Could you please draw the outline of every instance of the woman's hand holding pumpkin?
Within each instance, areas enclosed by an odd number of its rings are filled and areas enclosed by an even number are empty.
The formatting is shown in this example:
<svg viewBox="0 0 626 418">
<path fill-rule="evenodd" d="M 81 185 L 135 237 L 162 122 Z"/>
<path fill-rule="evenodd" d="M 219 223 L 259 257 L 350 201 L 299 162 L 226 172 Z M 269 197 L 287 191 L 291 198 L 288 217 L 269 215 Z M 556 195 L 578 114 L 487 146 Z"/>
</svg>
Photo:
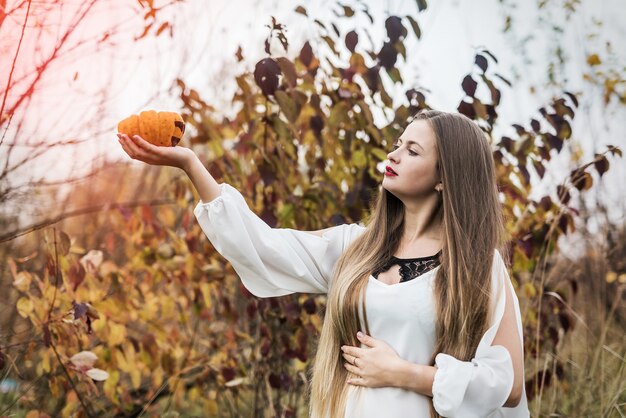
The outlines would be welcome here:
<svg viewBox="0 0 626 418">
<path fill-rule="evenodd" d="M 138 135 L 133 135 L 132 138 L 125 134 L 118 133 L 119 142 L 126 153 L 132 158 L 153 165 L 160 165 L 176 167 L 185 170 L 196 155 L 191 149 L 179 146 L 167 147 L 153 145 Z"/>
</svg>

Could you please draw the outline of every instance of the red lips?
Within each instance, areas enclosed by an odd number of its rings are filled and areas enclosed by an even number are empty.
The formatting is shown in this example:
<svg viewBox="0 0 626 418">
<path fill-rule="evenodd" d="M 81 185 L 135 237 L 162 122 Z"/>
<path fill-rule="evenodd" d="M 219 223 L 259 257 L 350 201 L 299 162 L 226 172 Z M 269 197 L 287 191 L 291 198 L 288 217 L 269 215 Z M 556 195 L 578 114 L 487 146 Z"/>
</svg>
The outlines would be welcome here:
<svg viewBox="0 0 626 418">
<path fill-rule="evenodd" d="M 395 175 L 397 175 L 397 174 L 390 166 L 386 166 L 386 171 L 387 173 L 391 173 Z"/>
</svg>

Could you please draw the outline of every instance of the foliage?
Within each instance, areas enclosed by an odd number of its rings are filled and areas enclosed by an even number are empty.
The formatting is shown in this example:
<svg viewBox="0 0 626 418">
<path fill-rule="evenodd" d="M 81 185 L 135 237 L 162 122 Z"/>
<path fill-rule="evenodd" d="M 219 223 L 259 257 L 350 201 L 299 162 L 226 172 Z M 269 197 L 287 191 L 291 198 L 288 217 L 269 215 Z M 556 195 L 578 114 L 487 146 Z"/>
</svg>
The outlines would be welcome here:
<svg viewBox="0 0 626 418">
<path fill-rule="evenodd" d="M 33 339 L 23 344 L 18 337 L 2 343 L 0 357 L 24 381 L 47 382 L 37 393 L 24 388 L 20 403 L 59 416 L 160 415 L 173 409 L 214 416 L 304 416 L 305 410 L 306 369 L 321 325 L 325 296 L 300 294 L 268 299 L 255 298 L 242 286 L 233 270 L 206 240 L 190 212 L 197 200 L 187 192 L 188 184 L 174 182 L 168 193 L 177 206 L 143 206 L 134 210 L 121 208 L 98 219 L 92 235 L 69 235 L 52 227 L 44 232 L 45 247 L 29 256 L 8 258 L 14 288 L 19 295 L 14 308 L 36 331 Z M 369 31 L 362 27 L 343 34 L 335 23 L 315 20 L 321 47 L 307 40 L 297 53 L 290 53 L 284 26 L 272 19 L 270 37 L 276 36 L 286 53 L 275 57 L 266 41 L 267 57 L 259 61 L 252 72 L 241 73 L 235 80 L 239 88 L 232 100 L 238 109 L 234 118 L 215 118 L 216 110 L 202 99 L 200 93 L 179 80 L 184 119 L 192 132 L 193 146 L 210 150 L 209 172 L 216 178 L 241 190 L 251 207 L 270 226 L 309 230 L 361 220 L 382 179 L 377 167 L 411 116 L 428 106 L 428 92 L 408 86 L 405 103 L 395 103 L 388 91 L 404 83 L 397 61 L 408 59 L 404 41 L 410 36 L 422 37 L 416 16 L 389 16 L 385 22 L 387 40 L 370 49 L 358 41 Z M 531 199 L 531 173 L 543 179 L 549 161 L 563 151 L 570 138 L 578 104 L 576 94 L 566 91 L 514 126 L 515 135 L 495 137 L 502 91 L 512 84 L 497 72 L 498 60 L 489 50 L 476 50 L 473 70 L 460 83 L 465 95 L 457 110 L 478 122 L 492 141 L 512 253 L 512 277 L 525 309 L 527 392 L 531 399 L 556 380 L 563 379 L 564 363 L 557 357 L 547 360 L 576 324 L 566 307 L 577 288 L 574 280 L 570 290 L 544 281 L 545 263 L 558 249 L 558 238 L 573 231 L 578 211 L 571 205 L 572 197 L 591 189 L 595 173 L 601 177 L 609 168 L 609 157 L 622 155 L 620 148 L 612 147 L 571 171 L 561 184 L 555 184 L 541 199 Z M 368 11 L 341 5 L 336 15 L 345 23 L 361 12 L 375 25 Z M 109 374 L 101 384 L 87 374 L 94 367 Z M 72 357 L 88 351 L 89 367 L 78 367 Z M 373 114 L 394 115 L 379 128 Z M 308 16 L 307 10 L 300 5 L 295 12 Z M 417 2 L 420 12 L 427 2 Z"/>
</svg>

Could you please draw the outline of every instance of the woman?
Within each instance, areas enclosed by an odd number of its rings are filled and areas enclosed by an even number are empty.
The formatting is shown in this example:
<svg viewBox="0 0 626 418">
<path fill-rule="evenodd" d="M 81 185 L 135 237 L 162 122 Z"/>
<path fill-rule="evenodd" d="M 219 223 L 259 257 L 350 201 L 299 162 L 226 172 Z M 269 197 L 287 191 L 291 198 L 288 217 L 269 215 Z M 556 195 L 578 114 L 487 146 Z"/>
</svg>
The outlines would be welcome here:
<svg viewBox="0 0 626 418">
<path fill-rule="evenodd" d="M 226 183 L 217 183 L 188 148 L 157 148 L 139 138 L 121 137 L 121 144 L 130 157 L 154 164 L 178 166 L 187 173 L 202 198 L 193 211 L 203 230 L 218 252 L 228 259 L 248 290 L 259 297 L 280 296 L 296 292 L 327 293 L 326 311 L 311 377 L 310 410 L 311 417 L 529 417 L 524 385 L 522 324 L 519 306 L 503 257 L 505 229 L 498 195 L 492 151 L 486 136 L 474 122 L 459 114 L 425 111 L 419 113 L 395 142 L 379 195 L 364 225 L 345 224 L 317 231 L 302 231 L 286 228 L 271 228 L 250 210 L 240 192 Z"/>
</svg>

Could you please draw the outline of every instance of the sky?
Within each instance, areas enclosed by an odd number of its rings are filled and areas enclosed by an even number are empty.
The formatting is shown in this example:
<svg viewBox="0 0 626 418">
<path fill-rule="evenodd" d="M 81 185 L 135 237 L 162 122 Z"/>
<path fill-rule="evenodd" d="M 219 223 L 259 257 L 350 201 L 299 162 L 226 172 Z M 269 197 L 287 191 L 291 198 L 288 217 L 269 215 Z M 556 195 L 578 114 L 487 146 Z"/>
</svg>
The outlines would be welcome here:
<svg viewBox="0 0 626 418">
<path fill-rule="evenodd" d="M 357 10 L 365 3 L 376 20 L 374 25 L 357 12 L 358 19 L 334 20 L 332 12 L 340 10 L 334 1 L 305 2 L 310 18 L 294 13 L 297 2 L 224 0 L 213 1 L 187 0 L 163 10 L 161 16 L 173 22 L 173 39 L 166 32 L 159 37 L 151 35 L 135 43 L 132 38 L 142 32 L 143 24 L 136 1 L 111 0 L 96 2 L 95 10 L 76 28 L 71 44 L 99 36 L 108 28 L 117 28 L 119 33 L 113 37 L 115 45 L 96 48 L 91 41 L 64 55 L 50 70 L 29 104 L 20 139 L 52 141 L 75 138 L 86 141 L 79 146 L 61 148 L 17 175 L 16 181 L 42 176 L 53 181 L 87 172 L 99 161 L 130 161 L 118 144 L 115 136 L 117 121 L 146 109 L 178 109 L 179 88 L 172 88 L 175 77 L 181 77 L 189 87 L 199 91 L 204 100 L 221 110 L 229 108 L 236 85 L 232 76 L 254 68 L 254 64 L 265 56 L 263 45 L 272 16 L 286 25 L 291 54 L 297 53 L 305 40 L 316 39 L 318 28 L 312 18 L 337 21 L 343 34 L 355 28 L 360 36 L 359 43 L 369 44 L 362 28 L 367 28 L 379 47 L 385 37 L 384 20 L 388 14 L 415 16 L 424 36 L 418 41 L 411 35 L 406 43 L 408 62 L 401 64 L 405 84 L 395 88 L 397 104 L 404 99 L 404 91 L 411 87 L 427 87 L 429 104 L 439 110 L 454 111 L 463 95 L 459 82 L 472 70 L 474 53 L 485 47 L 498 58 L 497 72 L 514 82 L 513 89 L 501 84 L 503 98 L 499 110 L 499 134 L 513 134 L 512 123 L 525 123 L 561 89 L 545 87 L 547 66 L 557 44 L 561 44 L 568 60 L 559 73 L 568 91 L 585 93 L 573 125 L 573 142 L 577 143 L 585 161 L 611 144 L 619 146 L 626 151 L 625 106 L 602 106 L 600 93 L 583 81 L 587 55 L 592 52 L 604 52 L 609 41 L 623 71 L 626 62 L 625 33 L 626 9 L 619 0 L 585 1 L 569 21 L 559 9 L 564 2 L 548 1 L 546 7 L 539 10 L 536 2 L 485 0 L 466 2 L 458 0 L 431 1 L 426 11 L 418 14 L 415 1 L 344 1 Z M 45 36 L 36 40 L 27 29 L 18 57 L 14 80 L 33 68 L 48 54 L 71 17 L 86 3 L 76 0 L 61 8 L 54 7 L 44 16 L 38 16 L 34 8 L 28 26 L 41 21 L 47 24 Z M 602 186 L 587 195 L 586 199 L 600 199 L 610 207 L 613 222 L 624 221 L 626 193 L 622 185 L 626 172 L 625 160 L 611 159 L 611 167 Z M 7 18 L 0 30 L 0 85 L 5 85 L 18 42 L 24 14 Z M 538 198 L 545 189 L 541 184 L 549 185 L 562 182 L 571 168 L 564 157 L 552 161 L 545 177 L 534 190 Z M 19 208 L 24 217 L 40 217 L 50 210 L 50 203 L 34 195 L 29 201 L 33 206 Z M 512 15 L 513 33 L 502 33 L 506 14 Z M 28 155 L 33 149 L 19 145 L 11 158 Z M 246 60 L 238 64 L 234 55 L 239 45 Z M 278 56 L 284 53 L 275 41 L 271 50 Z M 10 126 L 4 141 L 11 142 L 14 126 Z M 325 46 L 312 41 L 314 53 Z M 382 125 L 384 116 L 379 113 L 376 120 Z M 550 29 L 554 26 L 563 27 L 558 33 Z"/>
</svg>

